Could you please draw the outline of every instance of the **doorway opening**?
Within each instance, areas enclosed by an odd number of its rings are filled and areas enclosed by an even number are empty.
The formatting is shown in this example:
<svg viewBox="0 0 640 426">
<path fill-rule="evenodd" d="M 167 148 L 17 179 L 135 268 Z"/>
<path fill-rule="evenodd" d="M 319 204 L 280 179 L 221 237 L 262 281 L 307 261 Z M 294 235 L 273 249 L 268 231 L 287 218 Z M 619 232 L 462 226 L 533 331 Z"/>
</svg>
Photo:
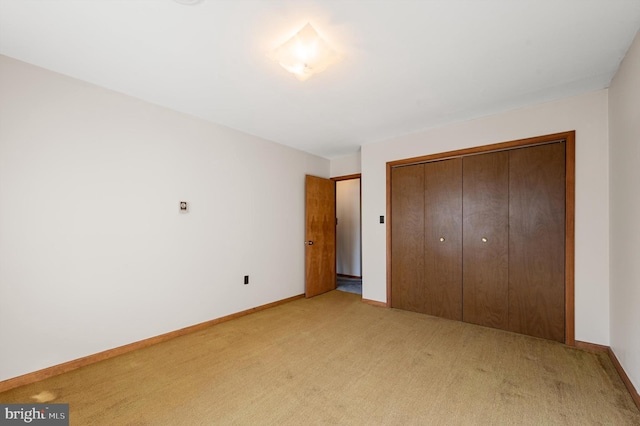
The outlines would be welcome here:
<svg viewBox="0 0 640 426">
<path fill-rule="evenodd" d="M 361 232 L 361 174 L 332 178 L 336 183 L 336 286 L 338 290 L 362 295 L 362 255 Z"/>
</svg>

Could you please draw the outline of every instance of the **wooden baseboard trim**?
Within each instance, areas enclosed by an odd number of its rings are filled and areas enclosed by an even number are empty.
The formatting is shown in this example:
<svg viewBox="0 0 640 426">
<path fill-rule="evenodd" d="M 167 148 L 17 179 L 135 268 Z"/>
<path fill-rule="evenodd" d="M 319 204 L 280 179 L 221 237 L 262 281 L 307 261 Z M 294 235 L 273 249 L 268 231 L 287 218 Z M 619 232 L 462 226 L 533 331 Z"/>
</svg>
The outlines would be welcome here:
<svg viewBox="0 0 640 426">
<path fill-rule="evenodd" d="M 638 409 L 640 410 L 640 396 L 626 373 L 623 368 L 612 349 L 609 346 L 607 352 L 613 364 L 630 394 Z"/>
<path fill-rule="evenodd" d="M 579 341 L 575 340 L 575 346 L 576 348 L 592 352 L 596 352 L 601 353 L 601 352 L 608 353 L 610 349 L 608 346 Z"/>
<path fill-rule="evenodd" d="M 608 346 L 579 341 L 575 341 L 575 346 L 576 348 L 588 351 L 602 353 L 606 353 L 611 360 L 615 368 L 637 407 L 640 411 L 640 396 L 620 363 L 612 349 Z"/>
<path fill-rule="evenodd" d="M 387 304 L 384 302 L 374 301 L 376 300 L 364 299 L 363 297 L 362 301 L 363 303 L 368 304 L 373 306 L 382 307 L 387 307 Z"/>
<path fill-rule="evenodd" d="M 225 316 L 205 322 L 197 324 L 160 335 L 111 349 L 50 367 L 3 381 L 0 381 L 0 393 L 21 386 L 33 383 L 61 374 L 133 351 L 167 341 L 177 337 L 205 329 L 211 326 L 290 302 L 299 299 L 304 298 L 304 294 L 301 294 Z"/>
</svg>

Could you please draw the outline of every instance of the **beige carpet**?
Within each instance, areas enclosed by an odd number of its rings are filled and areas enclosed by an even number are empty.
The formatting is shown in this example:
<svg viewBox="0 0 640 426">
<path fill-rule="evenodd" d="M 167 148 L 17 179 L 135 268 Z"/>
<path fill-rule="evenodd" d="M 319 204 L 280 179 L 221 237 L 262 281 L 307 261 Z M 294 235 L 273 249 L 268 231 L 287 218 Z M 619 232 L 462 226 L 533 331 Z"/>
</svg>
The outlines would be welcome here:
<svg viewBox="0 0 640 426">
<path fill-rule="evenodd" d="M 335 291 L 307 300 L 303 299 L 211 327 L 211 328 L 1 394 L 0 402 L 33 402 L 31 397 L 48 391 L 57 397 L 53 402 L 70 403 L 71 425 L 284 425 L 318 424 L 373 425 L 640 425 L 640 414 L 606 355 L 581 351 L 553 342 L 403 311 L 363 305 L 358 295 Z"/>
</svg>

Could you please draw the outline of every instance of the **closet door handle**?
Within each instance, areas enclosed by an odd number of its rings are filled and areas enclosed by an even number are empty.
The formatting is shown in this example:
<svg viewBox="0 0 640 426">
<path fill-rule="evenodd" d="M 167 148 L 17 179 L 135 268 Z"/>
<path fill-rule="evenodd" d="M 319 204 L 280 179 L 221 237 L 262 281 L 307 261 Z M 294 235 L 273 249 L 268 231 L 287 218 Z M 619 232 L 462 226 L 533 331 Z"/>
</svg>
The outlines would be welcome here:
<svg viewBox="0 0 640 426">
<path fill-rule="evenodd" d="M 489 240 L 485 237 L 482 237 L 481 240 L 483 243 L 487 243 L 488 241 Z"/>
<path fill-rule="evenodd" d="M 439 240 L 440 242 L 444 242 L 445 241 L 445 237 L 440 237 Z"/>
</svg>

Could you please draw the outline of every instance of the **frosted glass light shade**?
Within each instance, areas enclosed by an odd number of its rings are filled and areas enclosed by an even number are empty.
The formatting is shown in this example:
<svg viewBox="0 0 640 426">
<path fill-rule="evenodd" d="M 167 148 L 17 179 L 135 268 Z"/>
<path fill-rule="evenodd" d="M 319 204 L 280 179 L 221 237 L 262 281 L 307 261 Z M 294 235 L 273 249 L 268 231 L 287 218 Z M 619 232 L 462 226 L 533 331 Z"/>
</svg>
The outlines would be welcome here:
<svg viewBox="0 0 640 426">
<path fill-rule="evenodd" d="M 298 80 L 303 81 L 315 74 L 324 70 L 330 65 L 338 60 L 339 56 L 317 32 L 308 22 L 301 30 L 279 47 L 272 52 L 269 56 L 289 72 L 293 73 Z"/>
</svg>

